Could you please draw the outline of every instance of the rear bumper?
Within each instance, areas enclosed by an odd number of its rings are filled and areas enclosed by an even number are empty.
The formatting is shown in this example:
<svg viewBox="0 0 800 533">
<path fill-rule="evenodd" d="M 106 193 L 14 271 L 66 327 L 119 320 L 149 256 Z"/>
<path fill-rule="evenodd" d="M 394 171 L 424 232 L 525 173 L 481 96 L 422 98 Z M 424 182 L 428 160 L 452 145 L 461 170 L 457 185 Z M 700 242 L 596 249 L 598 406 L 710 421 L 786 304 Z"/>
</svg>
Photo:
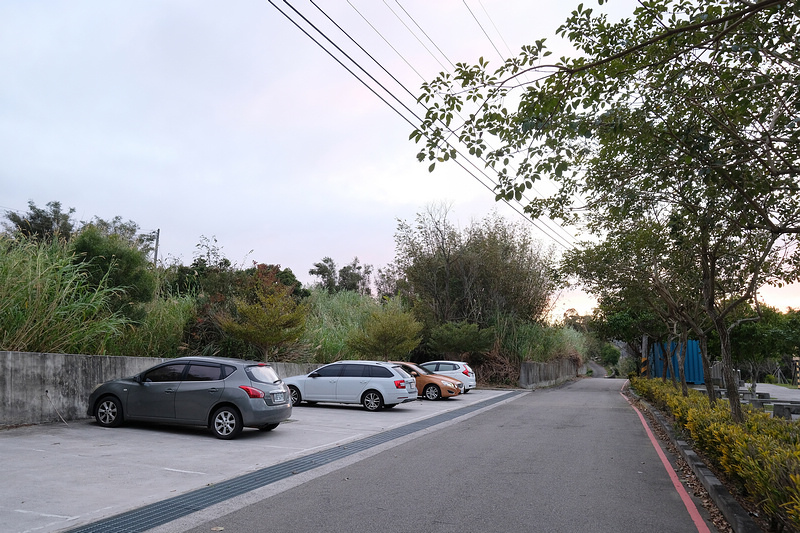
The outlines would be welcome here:
<svg viewBox="0 0 800 533">
<path fill-rule="evenodd" d="M 280 423 L 290 418 L 292 411 L 292 407 L 291 402 L 284 404 L 269 406 L 262 400 L 259 402 L 256 401 L 252 402 L 252 409 L 242 413 L 243 425 L 247 427 L 260 427 L 269 424 Z"/>
</svg>

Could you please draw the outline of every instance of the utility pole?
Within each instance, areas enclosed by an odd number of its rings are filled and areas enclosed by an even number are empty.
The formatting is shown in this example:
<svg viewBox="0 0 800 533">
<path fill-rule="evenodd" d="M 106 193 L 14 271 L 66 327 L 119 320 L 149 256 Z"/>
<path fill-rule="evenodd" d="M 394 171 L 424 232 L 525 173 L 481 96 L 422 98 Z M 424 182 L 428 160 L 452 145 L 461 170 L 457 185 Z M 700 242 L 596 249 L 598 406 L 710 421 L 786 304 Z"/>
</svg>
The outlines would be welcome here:
<svg viewBox="0 0 800 533">
<path fill-rule="evenodd" d="M 160 234 L 160 229 L 157 229 L 156 232 L 155 244 L 154 249 L 154 258 L 153 263 L 156 268 L 157 266 L 158 250 Z"/>
</svg>

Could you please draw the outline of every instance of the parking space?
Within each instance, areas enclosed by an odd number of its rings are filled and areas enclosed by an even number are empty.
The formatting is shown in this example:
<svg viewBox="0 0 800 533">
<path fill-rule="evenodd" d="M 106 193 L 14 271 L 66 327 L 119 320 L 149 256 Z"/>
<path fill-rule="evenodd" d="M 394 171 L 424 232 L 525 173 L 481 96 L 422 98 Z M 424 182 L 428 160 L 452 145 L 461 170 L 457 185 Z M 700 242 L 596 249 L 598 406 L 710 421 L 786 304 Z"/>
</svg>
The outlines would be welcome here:
<svg viewBox="0 0 800 533">
<path fill-rule="evenodd" d="M 290 420 L 271 432 L 247 429 L 234 441 L 220 441 L 202 428 L 177 428 L 138 424 L 112 429 L 101 428 L 92 420 L 73 421 L 68 424 L 49 424 L 0 431 L 0 453 L 4 482 L 0 486 L 0 521 L 11 531 L 53 532 L 91 522 L 269 466 L 471 405 L 501 395 L 503 391 L 477 390 L 465 395 L 438 402 L 420 401 L 373 413 L 364 411 L 360 406 L 324 405 L 295 407 Z"/>
</svg>

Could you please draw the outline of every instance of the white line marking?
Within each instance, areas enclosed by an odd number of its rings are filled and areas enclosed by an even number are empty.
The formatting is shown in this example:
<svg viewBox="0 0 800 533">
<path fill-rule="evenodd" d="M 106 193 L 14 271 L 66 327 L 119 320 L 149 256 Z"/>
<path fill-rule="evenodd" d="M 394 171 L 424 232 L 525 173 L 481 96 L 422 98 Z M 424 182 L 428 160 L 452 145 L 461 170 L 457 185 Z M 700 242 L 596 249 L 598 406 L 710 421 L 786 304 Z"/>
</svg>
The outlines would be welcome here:
<svg viewBox="0 0 800 533">
<path fill-rule="evenodd" d="M 193 474 L 206 475 L 206 473 L 202 472 L 183 470 L 168 468 L 163 468 L 164 470 L 181 473 Z"/>
</svg>

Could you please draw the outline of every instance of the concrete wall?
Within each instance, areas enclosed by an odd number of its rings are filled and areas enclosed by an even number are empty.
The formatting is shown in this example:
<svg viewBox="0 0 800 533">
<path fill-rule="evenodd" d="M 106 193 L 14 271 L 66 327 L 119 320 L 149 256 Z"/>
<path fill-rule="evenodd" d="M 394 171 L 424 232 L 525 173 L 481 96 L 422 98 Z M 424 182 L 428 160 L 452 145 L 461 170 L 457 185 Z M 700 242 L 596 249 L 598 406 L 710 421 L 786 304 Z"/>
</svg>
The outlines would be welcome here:
<svg viewBox="0 0 800 533">
<path fill-rule="evenodd" d="M 569 360 L 562 359 L 557 361 L 547 363 L 527 362 L 522 363 L 520 371 L 520 375 L 519 386 L 523 388 L 530 388 L 554 386 L 577 376 L 580 370 Z"/>
<path fill-rule="evenodd" d="M 160 358 L 31 353 L 0 351 L 0 427 L 5 427 L 86 418 L 86 402 L 91 391 L 96 384 L 113 379 L 134 375 L 166 359 Z M 576 376 L 578 372 L 570 361 L 560 361 L 555 363 L 523 363 L 520 375 L 520 386 L 526 388 L 555 385 Z M 315 364 L 271 363 L 281 378 L 308 373 L 319 365 Z"/>
<path fill-rule="evenodd" d="M 60 421 L 62 417 L 66 420 L 86 418 L 87 398 L 96 384 L 113 379 L 134 375 L 164 360 L 163 358 L 31 353 L 27 352 L 0 352 L 0 427 L 4 427 Z M 281 378 L 308 372 L 319 365 L 304 365 L 288 363 L 272 363 Z"/>
</svg>

